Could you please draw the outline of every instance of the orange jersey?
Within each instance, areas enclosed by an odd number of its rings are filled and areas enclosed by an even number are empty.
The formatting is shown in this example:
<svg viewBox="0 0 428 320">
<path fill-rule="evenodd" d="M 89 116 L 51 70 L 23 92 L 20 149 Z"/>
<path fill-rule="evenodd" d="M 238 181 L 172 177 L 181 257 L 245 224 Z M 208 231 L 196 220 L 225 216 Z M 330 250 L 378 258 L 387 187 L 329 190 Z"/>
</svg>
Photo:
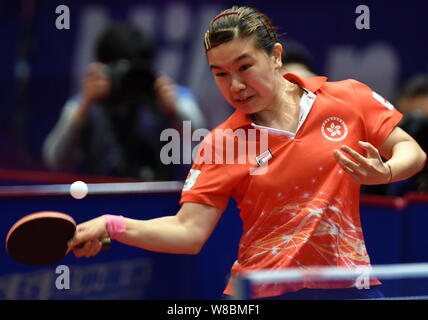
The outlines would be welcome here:
<svg viewBox="0 0 428 320">
<path fill-rule="evenodd" d="M 403 116 L 387 101 L 364 84 L 354 80 L 327 82 L 325 77 L 302 79 L 290 73 L 283 76 L 288 80 L 299 84 L 305 90 L 300 103 L 300 114 L 298 127 L 295 133 L 261 127 L 254 124 L 249 116 L 237 110 L 225 122 L 220 125 L 201 143 L 199 157 L 195 161 L 182 192 L 181 202 L 195 202 L 225 209 L 231 196 L 237 201 L 243 223 L 243 232 L 240 240 L 238 258 L 232 267 L 231 274 L 262 269 L 276 270 L 292 267 L 336 266 L 352 268 L 370 266 L 360 222 L 359 203 L 359 186 L 341 168 L 333 156 L 333 150 L 345 144 L 365 156 L 364 150 L 358 145 L 358 141 L 367 141 L 377 147 L 385 140 Z M 213 140 L 215 130 L 227 130 L 234 132 L 239 129 L 247 135 L 247 143 L 255 142 L 258 147 L 256 157 L 245 162 L 238 162 L 239 151 L 234 155 L 235 163 L 221 163 L 220 159 L 227 149 L 213 152 L 211 164 L 200 160 L 210 147 L 217 147 L 221 144 Z M 306 282 L 296 283 L 260 285 L 252 290 L 254 298 L 278 295 L 304 288 L 336 288 L 353 287 L 356 283 L 346 282 Z M 267 129 L 268 147 L 261 149 L 262 141 L 250 137 L 250 131 Z M 232 294 L 232 284 L 230 280 L 224 294 Z M 372 286 L 380 283 L 375 279 L 371 279 Z M 263 174 L 254 174 L 254 170 L 263 170 Z M 225 137 L 232 140 L 237 148 L 236 138 Z"/>
</svg>

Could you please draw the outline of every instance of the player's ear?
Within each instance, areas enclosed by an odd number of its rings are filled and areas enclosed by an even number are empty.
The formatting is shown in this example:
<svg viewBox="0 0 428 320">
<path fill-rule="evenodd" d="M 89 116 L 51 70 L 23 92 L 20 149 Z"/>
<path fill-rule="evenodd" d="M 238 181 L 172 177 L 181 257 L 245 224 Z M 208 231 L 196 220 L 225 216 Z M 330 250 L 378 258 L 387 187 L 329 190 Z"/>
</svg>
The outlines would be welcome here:
<svg viewBox="0 0 428 320">
<path fill-rule="evenodd" d="M 277 42 L 276 44 L 275 42 L 274 48 L 272 53 L 272 57 L 275 67 L 275 69 L 281 69 L 282 67 L 282 56 L 283 48 L 281 44 Z"/>
</svg>

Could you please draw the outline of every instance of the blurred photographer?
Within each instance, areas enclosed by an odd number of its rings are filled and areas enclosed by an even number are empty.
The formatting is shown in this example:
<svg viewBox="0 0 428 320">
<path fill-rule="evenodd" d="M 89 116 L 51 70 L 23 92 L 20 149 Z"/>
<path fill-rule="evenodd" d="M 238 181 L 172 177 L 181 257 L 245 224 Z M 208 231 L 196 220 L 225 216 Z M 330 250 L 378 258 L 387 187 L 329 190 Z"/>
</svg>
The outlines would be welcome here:
<svg viewBox="0 0 428 320">
<path fill-rule="evenodd" d="M 182 120 L 191 120 L 193 128 L 204 127 L 204 119 L 194 94 L 188 89 L 176 84 L 166 76 L 158 76 L 153 69 L 153 61 L 155 52 L 153 43 L 146 35 L 132 25 L 121 23 L 114 23 L 101 33 L 96 44 L 95 54 L 97 62 L 90 64 L 82 82 L 81 91 L 66 102 L 59 120 L 46 139 L 43 148 L 44 161 L 50 169 L 86 174 L 137 178 L 147 180 L 164 180 L 185 178 L 178 175 L 185 170 L 162 164 L 159 158 L 160 151 L 164 143 L 160 141 L 160 133 L 167 128 L 182 128 Z"/>
</svg>

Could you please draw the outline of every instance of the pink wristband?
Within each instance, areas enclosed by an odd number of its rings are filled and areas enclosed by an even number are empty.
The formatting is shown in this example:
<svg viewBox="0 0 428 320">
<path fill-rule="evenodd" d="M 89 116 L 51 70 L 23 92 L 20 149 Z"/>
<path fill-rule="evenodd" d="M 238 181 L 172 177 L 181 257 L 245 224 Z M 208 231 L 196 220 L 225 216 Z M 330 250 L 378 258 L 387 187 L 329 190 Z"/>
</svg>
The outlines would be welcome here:
<svg viewBox="0 0 428 320">
<path fill-rule="evenodd" d="M 126 229 L 125 220 L 123 216 L 114 215 L 108 215 L 110 214 L 104 215 L 104 216 L 107 222 L 106 227 L 110 238 L 114 240 L 120 240 L 123 236 Z"/>
</svg>

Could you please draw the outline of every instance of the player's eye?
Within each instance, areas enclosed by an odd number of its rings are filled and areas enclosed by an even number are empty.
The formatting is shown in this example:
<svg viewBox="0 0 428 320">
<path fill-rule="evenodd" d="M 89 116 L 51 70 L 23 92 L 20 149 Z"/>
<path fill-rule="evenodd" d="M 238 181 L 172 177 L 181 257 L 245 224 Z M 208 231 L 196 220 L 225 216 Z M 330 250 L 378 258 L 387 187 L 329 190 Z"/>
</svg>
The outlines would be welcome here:
<svg viewBox="0 0 428 320">
<path fill-rule="evenodd" d="M 224 77 L 228 74 L 224 72 L 218 72 L 214 74 L 216 75 L 214 76 L 219 77 Z"/>
<path fill-rule="evenodd" d="M 247 70 L 252 66 L 249 64 L 246 64 L 242 65 L 239 69 L 239 71 L 243 71 Z"/>
</svg>

